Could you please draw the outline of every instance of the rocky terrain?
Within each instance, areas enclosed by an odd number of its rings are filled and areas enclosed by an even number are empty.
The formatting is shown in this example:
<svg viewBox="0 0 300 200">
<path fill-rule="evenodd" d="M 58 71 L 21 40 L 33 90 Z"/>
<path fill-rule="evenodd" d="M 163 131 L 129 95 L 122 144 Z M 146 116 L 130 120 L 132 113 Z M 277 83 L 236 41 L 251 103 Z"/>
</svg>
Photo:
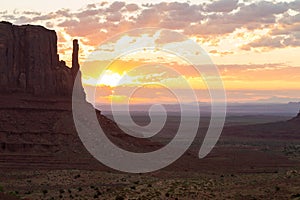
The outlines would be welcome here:
<svg viewBox="0 0 300 200">
<path fill-rule="evenodd" d="M 3 190 L 7 192 L 10 196 L 21 197 L 29 200 L 34 199 L 74 199 L 78 200 L 103 199 L 121 200 L 122 199 L 139 199 L 144 200 L 153 199 L 158 200 L 162 199 L 171 200 L 182 200 L 199 199 L 203 200 L 220 199 L 244 200 L 265 199 L 288 199 L 295 200 L 299 199 L 300 172 L 295 170 L 280 171 L 275 173 L 254 173 L 248 174 L 238 173 L 218 173 L 214 174 L 208 173 L 183 172 L 179 173 L 158 172 L 145 175 L 139 175 L 111 173 L 100 171 L 74 170 L 54 170 L 50 171 L 42 170 L 37 170 L 33 171 L 17 171 L 19 172 L 6 171 L 0 172 L 0 183 L 3 183 Z"/>
</svg>

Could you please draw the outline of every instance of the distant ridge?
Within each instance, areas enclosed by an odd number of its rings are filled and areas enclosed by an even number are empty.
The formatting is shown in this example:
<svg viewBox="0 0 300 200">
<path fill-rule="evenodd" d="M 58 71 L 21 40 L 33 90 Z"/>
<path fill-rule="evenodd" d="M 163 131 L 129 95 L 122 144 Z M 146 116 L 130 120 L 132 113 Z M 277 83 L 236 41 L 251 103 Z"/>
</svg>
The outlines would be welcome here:
<svg viewBox="0 0 300 200">
<path fill-rule="evenodd" d="M 299 112 L 296 117 L 293 118 L 289 121 L 295 121 L 300 122 L 300 109 Z"/>
</svg>

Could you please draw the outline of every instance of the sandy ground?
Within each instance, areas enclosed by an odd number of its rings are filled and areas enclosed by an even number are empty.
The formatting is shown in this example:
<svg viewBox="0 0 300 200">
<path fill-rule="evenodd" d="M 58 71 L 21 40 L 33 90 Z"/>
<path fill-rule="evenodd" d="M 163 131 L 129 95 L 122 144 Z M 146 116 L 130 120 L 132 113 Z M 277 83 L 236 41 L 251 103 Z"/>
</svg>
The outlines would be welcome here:
<svg viewBox="0 0 300 200">
<path fill-rule="evenodd" d="M 191 173 L 185 172 L 175 173 L 163 171 L 147 174 L 124 174 L 99 171 L 73 170 L 25 170 L 11 171 L 9 170 L 0 172 L 0 183 L 5 193 L 25 199 L 188 199 L 265 199 L 300 199 L 300 170 L 290 170 L 271 173 L 239 173 L 233 174 Z"/>
</svg>

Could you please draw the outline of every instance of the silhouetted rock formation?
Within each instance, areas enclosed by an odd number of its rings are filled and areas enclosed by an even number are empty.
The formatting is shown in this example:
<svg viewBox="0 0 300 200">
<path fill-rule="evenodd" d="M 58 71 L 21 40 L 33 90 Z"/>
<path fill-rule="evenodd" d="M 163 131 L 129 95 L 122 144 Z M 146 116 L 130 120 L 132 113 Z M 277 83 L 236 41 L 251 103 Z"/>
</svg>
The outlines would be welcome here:
<svg viewBox="0 0 300 200">
<path fill-rule="evenodd" d="M 73 40 L 73 46 L 72 61 L 72 73 L 75 80 L 76 75 L 79 70 L 79 62 L 78 58 L 79 52 L 79 47 L 78 40 L 74 39 L 76 40 Z"/>
<path fill-rule="evenodd" d="M 40 26 L 27 25 L 17 26 L 7 22 L 0 22 L 0 130 L 0 152 L 5 154 L 16 153 L 36 155 L 60 153 L 67 152 L 85 152 L 85 151 L 78 137 L 73 123 L 71 99 L 74 81 L 79 68 L 78 56 L 79 50 L 78 40 L 73 40 L 72 68 L 69 68 L 64 61 L 60 61 L 57 52 L 57 39 L 56 32 Z M 84 96 L 82 85 L 81 87 L 82 92 Z"/>
<path fill-rule="evenodd" d="M 300 126 L 300 109 L 299 112 L 297 115 L 298 116 L 296 116 L 291 119 L 287 121 L 289 122 L 294 122 L 299 123 Z"/>
<path fill-rule="evenodd" d="M 55 31 L 47 29 L 41 26 L 25 25 L 17 26 L 7 22 L 0 22 L 0 87 L 1 93 L 28 93 L 34 96 L 49 96 L 53 95 L 58 96 L 66 96 L 71 95 L 73 86 L 74 76 L 79 68 L 78 59 L 78 44 L 77 40 L 74 41 L 73 64 L 74 70 L 67 67 L 64 61 L 59 61 L 59 56 L 57 53 L 57 37 Z"/>
<path fill-rule="evenodd" d="M 55 31 L 49 30 L 43 27 L 30 25 L 16 26 L 6 22 L 0 22 L 0 138 L 0 168 L 11 167 L 23 168 L 30 167 L 63 168 L 74 167 L 90 167 L 90 163 L 97 163 L 85 149 L 77 134 L 73 119 L 72 106 L 72 99 L 73 85 L 75 89 L 74 95 L 75 101 L 80 105 L 85 105 L 91 112 L 95 111 L 93 106 L 85 101 L 85 95 L 81 80 L 81 75 L 78 57 L 79 51 L 78 40 L 73 40 L 72 68 L 67 67 L 65 61 L 59 61 L 59 56 L 57 53 L 57 39 Z M 135 146 L 142 147 L 149 146 L 149 141 L 139 141 L 135 143 L 135 139 L 126 134 L 119 128 L 115 122 L 102 115 L 100 111 L 96 111 L 97 115 L 100 124 L 107 133 L 108 137 L 120 146 L 136 149 Z"/>
</svg>

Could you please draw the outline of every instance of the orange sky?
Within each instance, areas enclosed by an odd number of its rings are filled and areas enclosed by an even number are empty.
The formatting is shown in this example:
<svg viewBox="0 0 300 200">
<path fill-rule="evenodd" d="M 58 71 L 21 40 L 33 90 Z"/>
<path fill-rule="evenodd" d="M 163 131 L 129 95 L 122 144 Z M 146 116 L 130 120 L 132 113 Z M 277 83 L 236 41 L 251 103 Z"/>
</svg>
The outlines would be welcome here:
<svg viewBox="0 0 300 200">
<path fill-rule="evenodd" d="M 111 100 L 122 102 L 128 99 L 125 94 L 126 89 L 140 85 L 149 84 L 137 91 L 130 101 L 137 103 L 146 103 L 156 101 L 171 103 L 176 101 L 168 91 L 155 83 L 162 82 L 173 90 L 180 90 L 183 96 L 185 87 L 184 82 L 188 83 L 197 93 L 198 101 L 209 101 L 208 95 L 201 91 L 207 89 L 205 83 L 199 74 L 187 63 L 179 57 L 160 51 L 140 51 L 133 53 L 128 53 L 121 58 L 113 58 L 131 43 L 139 45 L 144 41 L 158 45 L 162 47 L 180 42 L 174 35 L 161 36 L 156 39 L 137 34 L 129 36 L 123 33 L 136 28 L 151 27 L 170 29 L 182 34 L 200 45 L 208 54 L 220 72 L 230 102 L 249 102 L 262 101 L 279 102 L 300 101 L 300 53 L 300 4 L 298 0 L 280 1 L 240 1 L 234 0 L 202 1 L 179 2 L 165 1 L 152 1 L 100 2 L 90 0 L 85 3 L 81 1 L 74 1 L 74 6 L 63 1 L 59 1 L 63 7 L 55 7 L 53 2 L 48 8 L 33 0 L 27 2 L 27 6 L 21 8 L 16 1 L 8 1 L 5 9 L 0 10 L 0 20 L 9 21 L 16 24 L 40 24 L 56 31 L 58 36 L 58 49 L 62 59 L 70 63 L 72 39 L 79 39 L 81 48 L 80 57 L 83 74 L 83 82 L 88 93 L 97 87 L 97 91 L 100 91 L 96 101 L 100 103 L 106 103 Z M 111 38 L 111 37 L 119 34 L 119 39 L 113 43 L 104 43 Z M 103 68 L 111 58 L 115 60 L 103 74 Z M 194 52 L 195 56 L 200 52 Z M 180 73 L 176 74 L 174 70 Z"/>
</svg>

